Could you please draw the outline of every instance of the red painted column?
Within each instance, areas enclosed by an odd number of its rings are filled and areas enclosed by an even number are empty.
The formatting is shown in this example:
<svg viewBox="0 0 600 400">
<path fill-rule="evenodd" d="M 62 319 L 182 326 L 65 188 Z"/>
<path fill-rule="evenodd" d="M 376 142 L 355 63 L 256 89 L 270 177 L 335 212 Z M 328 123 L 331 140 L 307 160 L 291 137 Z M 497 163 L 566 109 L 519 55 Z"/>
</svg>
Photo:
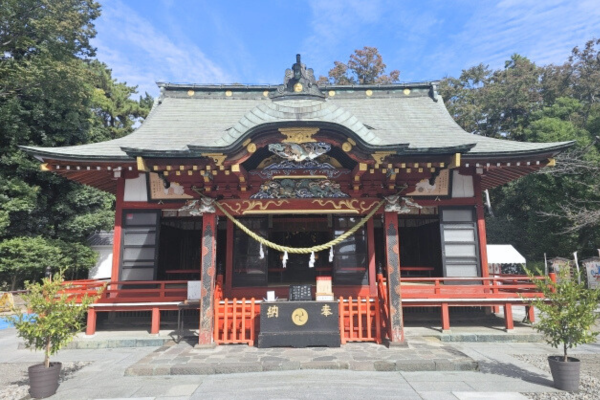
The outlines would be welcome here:
<svg viewBox="0 0 600 400">
<path fill-rule="evenodd" d="M 111 281 L 119 281 L 120 263 L 121 242 L 122 234 L 123 203 L 124 200 L 125 178 L 122 177 L 117 180 L 116 206 L 115 213 L 115 220 L 113 244 L 113 259 L 111 275 Z"/>
<path fill-rule="evenodd" d="M 526 311 L 527 319 L 530 323 L 534 323 L 535 321 L 535 311 L 533 306 L 527 306 L 525 307 Z"/>
<path fill-rule="evenodd" d="M 86 335 L 94 335 L 96 330 L 96 326 L 97 316 L 95 309 L 90 307 L 89 309 L 88 307 L 87 323 L 86 330 Z"/>
<path fill-rule="evenodd" d="M 448 303 L 442 303 L 441 311 L 442 321 L 442 332 L 449 332 L 450 328 L 450 322 L 449 307 Z"/>
<path fill-rule="evenodd" d="M 234 224 L 231 220 L 227 219 L 227 229 L 226 238 L 227 242 L 226 247 L 227 251 L 226 256 L 226 270 L 225 275 L 226 277 L 224 285 L 224 297 L 228 297 L 230 295 L 232 287 L 233 269 L 233 264 L 234 230 Z"/>
<path fill-rule="evenodd" d="M 481 175 L 474 175 L 474 188 L 476 200 L 476 209 L 479 244 L 479 248 L 481 264 L 481 277 L 488 277 L 489 275 L 487 251 L 487 243 L 485 219 L 481 185 Z"/>
<path fill-rule="evenodd" d="M 368 268 L 369 290 L 369 296 L 377 296 L 376 275 L 375 250 L 374 232 L 374 228 L 373 217 L 367 221 L 366 227 L 367 231 L 368 251 Z"/>
<path fill-rule="evenodd" d="M 150 334 L 159 334 L 160 326 L 160 309 L 156 307 L 152 309 L 152 315 L 151 330 Z"/>
<path fill-rule="evenodd" d="M 216 247 L 217 225 L 217 217 L 215 213 L 208 213 L 204 212 L 203 217 L 202 249 L 201 262 L 201 287 L 199 337 L 199 346 L 212 346 L 214 317 L 214 291 L 216 271 Z"/>
<path fill-rule="evenodd" d="M 510 330 L 514 329 L 514 325 L 512 309 L 512 304 L 508 303 L 504 303 L 504 308 L 505 326 L 507 331 Z"/>
<path fill-rule="evenodd" d="M 387 286 L 388 284 L 388 291 L 390 327 L 391 338 L 390 339 L 390 345 L 403 345 L 405 340 L 403 325 L 403 316 L 401 292 L 400 259 L 400 250 L 398 228 L 398 214 L 395 212 L 385 212 L 384 216 L 388 277 Z"/>
</svg>

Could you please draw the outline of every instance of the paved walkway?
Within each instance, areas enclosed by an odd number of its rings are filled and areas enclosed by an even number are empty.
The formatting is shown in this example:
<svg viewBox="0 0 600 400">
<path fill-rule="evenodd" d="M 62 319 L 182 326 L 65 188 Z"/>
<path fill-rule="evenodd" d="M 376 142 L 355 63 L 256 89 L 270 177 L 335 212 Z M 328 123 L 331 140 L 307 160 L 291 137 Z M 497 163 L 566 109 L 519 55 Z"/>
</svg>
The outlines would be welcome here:
<svg viewBox="0 0 600 400">
<path fill-rule="evenodd" d="M 213 349 L 194 349 L 190 343 L 164 342 L 169 332 L 162 332 L 158 338 L 139 331 L 134 333 L 121 332 L 111 333 L 101 332 L 94 338 L 84 339 L 91 343 L 111 340 L 112 347 L 65 349 L 52 359 L 62 362 L 66 371 L 58 391 L 51 399 L 135 399 L 139 400 L 228 399 L 303 399 L 316 398 L 339 399 L 407 399 L 464 400 L 483 399 L 526 400 L 525 393 L 546 393 L 556 396 L 549 373 L 513 356 L 553 354 L 557 351 L 542 343 L 474 342 L 442 342 L 438 338 L 420 334 L 429 331 L 408 328 L 408 348 L 391 348 L 365 343 L 353 343 L 338 349 L 260 349 L 244 346 L 223 346 Z M 42 354 L 20 348 L 14 329 L 0 330 L 0 399 L 27 399 L 27 367 L 43 360 Z M 453 333 L 488 339 L 495 332 L 506 340 L 507 334 L 496 328 L 475 330 L 471 327 L 453 326 Z M 600 343 L 581 347 L 573 353 L 600 354 Z M 143 347 L 113 347 L 123 340 Z M 159 339 L 160 343 L 152 345 L 149 341 Z M 428 369 L 415 372 L 409 369 Z M 519 334 L 528 334 L 523 329 Z"/>
<path fill-rule="evenodd" d="M 138 362 L 126 369 L 125 374 L 130 376 L 171 375 L 201 375 L 250 372 L 317 369 L 367 371 L 434 371 L 477 370 L 477 363 L 461 352 L 434 339 L 418 338 L 411 340 L 407 348 L 389 347 L 372 343 L 350 343 L 338 348 L 313 347 L 300 349 L 290 348 L 275 348 L 261 349 L 244 345 L 219 346 L 213 349 L 196 349 L 193 342 L 184 341 L 178 344 L 171 342 L 149 354 Z"/>
</svg>

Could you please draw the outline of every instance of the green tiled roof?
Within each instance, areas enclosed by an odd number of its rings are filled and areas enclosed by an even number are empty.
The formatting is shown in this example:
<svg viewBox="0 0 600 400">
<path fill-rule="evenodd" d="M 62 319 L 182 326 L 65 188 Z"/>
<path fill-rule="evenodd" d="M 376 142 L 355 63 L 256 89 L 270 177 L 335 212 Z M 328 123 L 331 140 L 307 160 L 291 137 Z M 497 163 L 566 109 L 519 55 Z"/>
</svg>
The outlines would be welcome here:
<svg viewBox="0 0 600 400">
<path fill-rule="evenodd" d="M 349 135 L 362 146 L 372 150 L 394 150 L 401 154 L 417 154 L 462 152 L 465 157 L 493 157 L 557 151 L 570 146 L 572 142 L 550 143 L 527 143 L 488 138 L 466 132 L 456 124 L 435 92 L 434 83 L 366 87 L 334 86 L 321 88 L 328 96 L 324 99 L 313 97 L 293 97 L 271 100 L 266 94 L 274 92 L 275 86 L 225 86 L 163 85 L 162 93 L 149 116 L 137 130 L 126 137 L 101 143 L 55 148 L 23 147 L 27 152 L 43 158 L 83 160 L 130 160 L 137 155 L 184 157 L 195 157 L 204 152 L 225 151 L 236 147 L 258 130 L 268 126 L 293 125 L 336 127 Z M 367 95 L 365 90 L 370 90 L 373 94 Z"/>
</svg>

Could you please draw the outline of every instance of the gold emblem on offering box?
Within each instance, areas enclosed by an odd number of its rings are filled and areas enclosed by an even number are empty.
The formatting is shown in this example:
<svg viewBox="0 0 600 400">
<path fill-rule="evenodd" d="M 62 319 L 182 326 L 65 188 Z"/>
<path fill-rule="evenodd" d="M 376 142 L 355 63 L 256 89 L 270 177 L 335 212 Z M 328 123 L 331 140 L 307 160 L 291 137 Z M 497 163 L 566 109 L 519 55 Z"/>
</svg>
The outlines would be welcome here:
<svg viewBox="0 0 600 400">
<path fill-rule="evenodd" d="M 299 326 L 305 325 L 308 320 L 308 314 L 306 310 L 302 308 L 298 308 L 293 311 L 291 316 L 293 323 Z"/>
</svg>

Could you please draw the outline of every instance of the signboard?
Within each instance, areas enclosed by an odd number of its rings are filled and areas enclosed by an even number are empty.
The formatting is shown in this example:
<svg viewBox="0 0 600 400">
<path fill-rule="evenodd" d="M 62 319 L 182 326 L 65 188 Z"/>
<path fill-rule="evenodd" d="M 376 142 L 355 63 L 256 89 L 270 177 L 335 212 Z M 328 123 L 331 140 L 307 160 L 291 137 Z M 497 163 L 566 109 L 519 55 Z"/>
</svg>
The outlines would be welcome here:
<svg viewBox="0 0 600 400">
<path fill-rule="evenodd" d="M 297 347 L 318 346 L 339 347 L 341 342 L 339 324 L 338 302 L 294 301 L 282 301 L 278 302 L 261 302 L 260 333 L 258 337 L 258 348 L 286 346 L 284 347 Z"/>
<path fill-rule="evenodd" d="M 449 189 L 450 185 L 449 170 L 445 169 L 440 171 L 439 175 L 436 178 L 433 185 L 430 184 L 429 179 L 424 179 L 417 183 L 414 191 L 405 195 L 412 196 L 416 197 L 421 196 L 449 196 Z"/>
<path fill-rule="evenodd" d="M 201 281 L 199 280 L 197 281 L 188 281 L 187 296 L 187 300 L 198 300 L 200 299 L 201 287 Z"/>
<path fill-rule="evenodd" d="M 594 257 L 589 259 L 583 260 L 582 263 L 586 271 L 587 280 L 587 284 L 589 289 L 595 289 L 600 287 L 600 258 Z"/>
<path fill-rule="evenodd" d="M 165 181 L 156 173 L 148 173 L 150 200 L 182 200 L 193 199 L 193 196 L 186 194 L 182 185 L 176 182 L 168 182 L 169 187 L 165 187 Z"/>
</svg>

